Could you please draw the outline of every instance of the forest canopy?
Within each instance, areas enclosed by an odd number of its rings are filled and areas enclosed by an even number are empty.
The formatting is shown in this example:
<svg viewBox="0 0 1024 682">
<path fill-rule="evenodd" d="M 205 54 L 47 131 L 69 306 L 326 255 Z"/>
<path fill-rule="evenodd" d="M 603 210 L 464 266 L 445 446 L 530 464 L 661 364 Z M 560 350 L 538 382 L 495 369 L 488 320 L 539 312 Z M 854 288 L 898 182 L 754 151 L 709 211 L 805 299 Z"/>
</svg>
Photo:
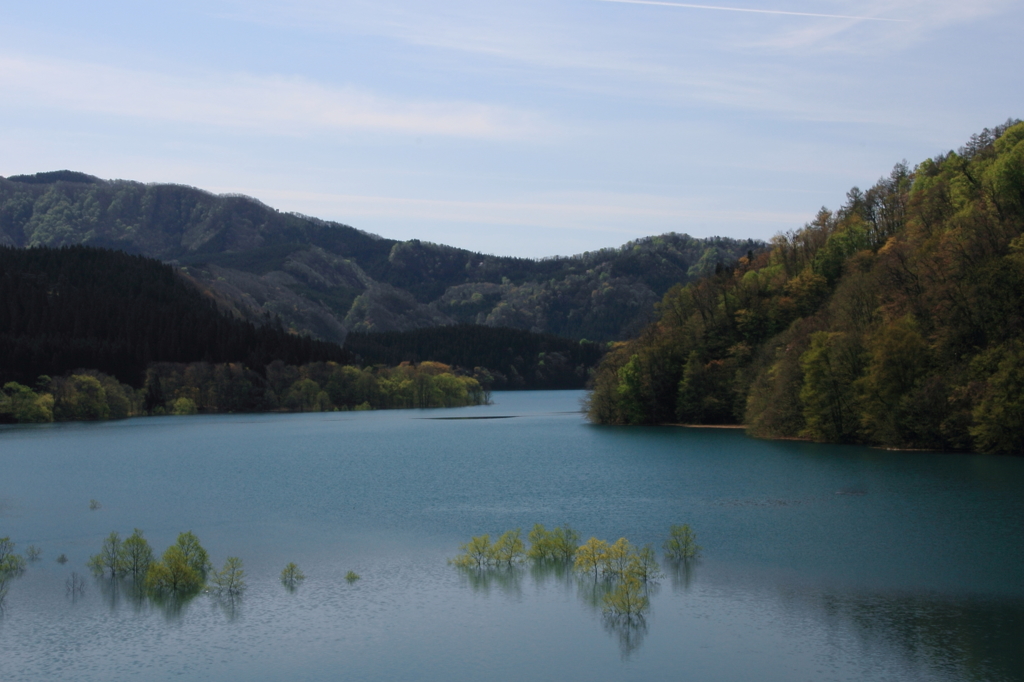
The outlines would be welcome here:
<svg viewBox="0 0 1024 682">
<path fill-rule="evenodd" d="M 749 434 L 762 437 L 801 437 L 826 442 L 854 442 L 901 448 L 954 449 L 1023 454 L 1024 446 L 1024 123 L 1012 121 L 974 136 L 962 149 L 926 160 L 911 170 L 904 161 L 867 191 L 853 188 L 838 211 L 823 209 L 804 228 L 775 236 L 769 249 L 687 285 L 673 287 L 659 304 L 658 319 L 634 339 L 617 345 L 600 365 L 587 410 L 592 422 L 615 424 L 745 424 Z"/>
</svg>

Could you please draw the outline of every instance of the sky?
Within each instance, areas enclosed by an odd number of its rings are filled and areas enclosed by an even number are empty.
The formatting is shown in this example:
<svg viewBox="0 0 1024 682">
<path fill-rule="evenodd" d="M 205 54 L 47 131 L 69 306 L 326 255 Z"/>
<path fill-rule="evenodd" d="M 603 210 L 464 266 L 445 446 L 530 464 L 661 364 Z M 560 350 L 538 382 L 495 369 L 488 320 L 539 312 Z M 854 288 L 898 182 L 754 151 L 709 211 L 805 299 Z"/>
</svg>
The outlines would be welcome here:
<svg viewBox="0 0 1024 682">
<path fill-rule="evenodd" d="M 689 3 L 648 0 L 418 0 L 215 0 L 142 3 L 98 0 L 91 3 L 0 0 L 0 176 L 70 168 L 104 178 L 191 185 L 216 193 L 243 193 L 276 208 L 340 222 L 393 239 L 420 239 L 500 255 L 539 257 L 582 253 L 665 232 L 762 239 L 803 226 L 822 207 L 839 208 L 851 186 L 869 187 L 902 159 L 914 164 L 960 146 L 974 133 L 1024 115 L 1020 42 L 1024 32 L 1024 2 L 1013 0 L 730 0 Z"/>
</svg>

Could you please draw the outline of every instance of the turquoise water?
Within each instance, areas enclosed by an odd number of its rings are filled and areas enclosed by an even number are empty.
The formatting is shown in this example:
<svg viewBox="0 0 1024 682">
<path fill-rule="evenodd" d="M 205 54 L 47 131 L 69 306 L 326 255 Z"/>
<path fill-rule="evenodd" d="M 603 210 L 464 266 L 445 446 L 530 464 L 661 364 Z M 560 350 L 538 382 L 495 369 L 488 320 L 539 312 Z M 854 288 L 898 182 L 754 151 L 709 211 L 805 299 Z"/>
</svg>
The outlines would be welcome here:
<svg viewBox="0 0 1024 682">
<path fill-rule="evenodd" d="M 858 447 L 757 441 L 731 430 L 595 427 L 578 415 L 580 392 L 495 393 L 494 405 L 450 410 L 315 414 L 176 417 L 0 429 L 0 535 L 44 552 L 11 584 L 0 621 L 0 680 L 143 680 L 184 679 L 267 680 L 1024 680 L 1024 460 L 1000 457 L 886 452 Z M 699 563 L 677 570 L 664 562 L 645 627 L 616 627 L 595 606 L 591 582 L 527 568 L 480 577 L 464 574 L 445 563 L 470 536 L 537 524 L 570 524 L 588 536 L 660 545 L 672 523 L 690 523 L 705 551 Z M 160 552 L 183 530 L 196 532 L 218 567 L 229 554 L 244 559 L 249 589 L 235 604 L 204 594 L 177 609 L 154 605 L 89 575 L 84 563 L 112 529 L 126 536 L 137 526 Z M 293 594 L 276 577 L 293 560 L 308 578 Z M 87 577 L 84 595 L 71 599 L 64 586 L 73 570 Z M 363 578 L 350 585 L 343 577 L 351 569 Z"/>
</svg>

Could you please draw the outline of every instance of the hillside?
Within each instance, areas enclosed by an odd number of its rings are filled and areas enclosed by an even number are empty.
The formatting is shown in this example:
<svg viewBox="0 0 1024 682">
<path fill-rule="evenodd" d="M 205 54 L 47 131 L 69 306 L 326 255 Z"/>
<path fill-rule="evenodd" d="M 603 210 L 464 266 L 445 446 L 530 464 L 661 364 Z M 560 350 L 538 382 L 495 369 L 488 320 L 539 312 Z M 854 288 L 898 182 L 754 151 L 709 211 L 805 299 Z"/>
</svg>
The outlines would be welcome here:
<svg viewBox="0 0 1024 682">
<path fill-rule="evenodd" d="M 352 355 L 335 344 L 290 334 L 268 319 L 260 326 L 227 315 L 167 265 L 148 258 L 103 249 L 75 246 L 58 249 L 0 247 L 0 385 L 12 380 L 32 386 L 40 375 L 61 375 L 83 367 L 103 371 L 132 386 L 140 386 L 148 365 L 160 362 L 240 363 L 259 368 L 275 360 L 291 365 L 302 365 L 316 361 L 348 362 Z"/>
<path fill-rule="evenodd" d="M 868 191 L 850 190 L 846 204 L 834 213 L 823 209 L 810 225 L 775 238 L 770 249 L 688 285 L 674 287 L 663 299 L 658 320 L 633 340 L 618 346 L 601 364 L 589 406 L 589 418 L 600 423 L 631 424 L 678 422 L 701 424 L 744 424 L 752 435 L 931 449 L 955 449 L 1024 454 L 1024 123 L 1011 122 L 975 136 L 963 148 L 925 161 L 912 170 L 901 164 Z"/>
<path fill-rule="evenodd" d="M 373 332 L 402 331 L 457 323 L 507 327 L 599 341 L 629 338 L 651 320 L 655 304 L 676 282 L 684 282 L 765 246 L 759 242 L 716 238 L 703 240 L 672 233 L 577 256 L 535 260 L 491 256 L 417 240 L 400 242 L 371 235 L 348 226 L 277 211 L 253 199 L 234 195 L 217 196 L 188 186 L 103 180 L 72 170 L 0 178 L 0 244 L 13 247 L 85 245 L 118 249 L 176 264 L 225 308 L 255 323 L 276 315 L 289 330 L 340 343 L 348 331 Z"/>
</svg>

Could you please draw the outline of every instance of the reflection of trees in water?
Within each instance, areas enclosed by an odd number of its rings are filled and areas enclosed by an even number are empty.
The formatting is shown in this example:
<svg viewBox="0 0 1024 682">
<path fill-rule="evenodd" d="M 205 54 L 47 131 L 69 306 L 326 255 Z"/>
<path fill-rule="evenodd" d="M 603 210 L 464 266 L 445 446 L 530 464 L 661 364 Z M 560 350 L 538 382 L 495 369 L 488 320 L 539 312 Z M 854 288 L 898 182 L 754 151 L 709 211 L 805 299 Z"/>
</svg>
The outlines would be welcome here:
<svg viewBox="0 0 1024 682">
<path fill-rule="evenodd" d="M 831 618 L 840 618 L 852 623 L 864 642 L 874 648 L 896 648 L 916 668 L 931 668 L 952 679 L 987 681 L 1024 680 L 1024 600 L 987 601 L 947 599 L 922 595 L 843 595 L 825 594 L 817 604 Z"/>
<path fill-rule="evenodd" d="M 539 560 L 530 563 L 528 567 L 520 565 L 486 566 L 461 566 L 457 567 L 464 581 L 473 591 L 489 595 L 494 588 L 507 595 L 517 598 L 521 597 L 524 579 L 527 574 L 536 586 L 556 587 L 567 593 L 575 592 L 578 599 L 588 610 L 601 615 L 605 630 L 617 638 L 623 658 L 627 658 L 639 648 L 647 631 L 648 625 L 643 613 L 617 614 L 607 612 L 607 598 L 620 584 L 609 576 L 602 576 L 595 579 L 593 575 L 577 573 L 568 562 L 553 560 Z M 642 584 L 643 595 L 649 598 L 658 592 L 660 586 L 654 580 Z"/>
<path fill-rule="evenodd" d="M 604 618 L 604 626 L 607 632 L 618 639 L 622 659 L 626 660 L 639 649 L 643 642 L 644 637 L 647 633 L 648 627 L 646 619 L 641 615 L 636 617 L 626 618 Z"/>
<path fill-rule="evenodd" d="M 472 567 L 468 566 L 458 567 L 461 575 L 473 591 L 489 595 L 492 589 L 496 588 L 504 594 L 520 599 L 522 595 L 522 580 L 525 570 L 521 565 L 502 565 L 494 566 Z"/>
<path fill-rule="evenodd" d="M 225 592 L 211 593 L 211 601 L 214 609 L 219 610 L 223 612 L 228 622 L 234 622 L 241 616 L 242 595 Z"/>
<path fill-rule="evenodd" d="M 696 565 L 700 561 L 696 559 L 689 560 L 671 560 L 665 563 L 672 585 L 673 591 L 688 591 L 690 588 Z"/>
</svg>

